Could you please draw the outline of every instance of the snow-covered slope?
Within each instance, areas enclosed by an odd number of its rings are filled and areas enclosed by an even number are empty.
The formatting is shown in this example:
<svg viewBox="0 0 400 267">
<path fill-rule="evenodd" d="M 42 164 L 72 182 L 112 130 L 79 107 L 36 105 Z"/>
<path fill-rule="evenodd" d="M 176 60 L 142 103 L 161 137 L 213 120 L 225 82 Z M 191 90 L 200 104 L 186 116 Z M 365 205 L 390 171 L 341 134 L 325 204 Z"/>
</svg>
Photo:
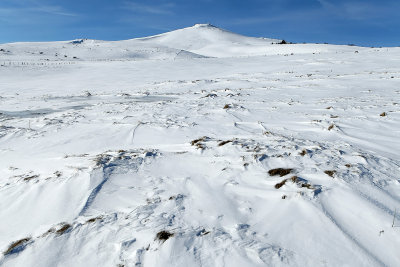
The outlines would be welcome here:
<svg viewBox="0 0 400 267">
<path fill-rule="evenodd" d="M 310 54 L 342 51 L 353 52 L 358 48 L 342 46 L 306 44 L 279 45 L 280 40 L 263 38 L 248 37 L 229 32 L 208 24 L 198 24 L 194 26 L 154 36 L 121 41 L 105 41 L 82 39 L 68 41 L 37 43 L 13 43 L 0 45 L 0 63 L 29 64 L 33 61 L 45 64 L 50 61 L 62 62 L 91 61 L 134 60 L 150 60 L 215 57 L 219 58 L 276 55 L 287 55 L 295 53 L 302 54 Z"/>
<path fill-rule="evenodd" d="M 44 63 L 47 61 L 56 61 L 60 62 L 89 60 L 92 61 L 131 60 L 147 60 L 151 59 L 155 60 L 166 59 L 193 58 L 198 58 L 203 56 L 194 54 L 190 52 L 149 43 L 145 44 L 134 40 L 126 41 L 117 41 L 113 42 L 83 39 L 78 40 L 44 43 L 19 43 L 0 45 L 3 51 L 0 51 L 1 56 L 0 60 L 7 61 L 27 61 L 28 64 L 32 61 L 40 61 Z"/>
<path fill-rule="evenodd" d="M 207 56 L 217 57 L 240 56 L 244 56 L 264 54 L 266 49 L 270 48 L 271 44 L 280 42 L 280 40 L 270 39 L 266 39 L 247 37 L 224 30 L 209 24 L 196 24 L 195 26 L 141 39 L 147 43 L 156 43 L 160 45 L 177 48 Z"/>
<path fill-rule="evenodd" d="M 206 25 L 192 27 L 152 37 L 115 42 L 96 41 L 2 44 L 0 48 L 0 266 L 275 266 L 400 266 L 400 140 L 400 48 L 368 48 L 312 44 L 292 45 L 271 44 L 271 40 L 243 37 Z"/>
</svg>

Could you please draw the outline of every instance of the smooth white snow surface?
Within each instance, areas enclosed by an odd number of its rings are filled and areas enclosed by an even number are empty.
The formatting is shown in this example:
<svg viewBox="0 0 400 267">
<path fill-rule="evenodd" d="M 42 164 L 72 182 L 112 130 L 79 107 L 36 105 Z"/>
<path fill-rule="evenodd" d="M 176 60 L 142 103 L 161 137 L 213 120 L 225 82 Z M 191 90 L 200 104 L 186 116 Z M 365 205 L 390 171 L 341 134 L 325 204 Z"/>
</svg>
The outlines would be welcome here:
<svg viewBox="0 0 400 267">
<path fill-rule="evenodd" d="M 372 48 L 311 44 L 276 44 L 279 40 L 244 37 L 209 25 L 196 26 L 152 37 L 115 42 L 80 40 L 66 42 L 1 44 L 0 49 L 0 232 L 0 266 L 380 266 L 400 266 L 400 48 Z M 291 173 L 281 177 L 268 175 L 275 168 L 293 168 Z M 157 240 L 157 234 L 163 230 L 173 234 L 166 240 Z"/>
</svg>

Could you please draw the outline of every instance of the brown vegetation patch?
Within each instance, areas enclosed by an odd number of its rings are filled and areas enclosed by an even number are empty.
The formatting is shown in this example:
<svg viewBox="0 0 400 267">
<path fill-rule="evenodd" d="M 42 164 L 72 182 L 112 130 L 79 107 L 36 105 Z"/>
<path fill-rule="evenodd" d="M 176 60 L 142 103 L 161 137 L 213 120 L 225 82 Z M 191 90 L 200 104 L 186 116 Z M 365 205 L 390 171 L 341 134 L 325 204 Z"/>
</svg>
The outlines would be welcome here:
<svg viewBox="0 0 400 267">
<path fill-rule="evenodd" d="M 335 177 L 333 176 L 337 173 L 336 172 L 335 170 L 327 170 L 325 171 L 323 172 L 331 177 Z"/>
<path fill-rule="evenodd" d="M 304 188 L 311 189 L 309 190 L 313 190 L 316 188 L 306 180 L 298 177 L 297 176 L 293 176 L 292 178 L 291 176 L 291 180 L 294 184 L 295 182 L 299 187 Z"/>
<path fill-rule="evenodd" d="M 198 148 L 203 150 L 204 148 L 205 150 L 205 145 L 201 143 L 197 143 L 196 146 Z"/>
<path fill-rule="evenodd" d="M 12 178 L 21 178 L 22 180 L 27 182 L 33 179 L 39 178 L 40 176 L 41 175 L 31 174 L 33 172 L 28 173 L 30 174 L 24 174 L 20 175 L 12 176 Z"/>
<path fill-rule="evenodd" d="M 224 105 L 223 109 L 227 109 L 231 108 L 231 105 L 227 104 L 225 104 L 225 107 Z"/>
<path fill-rule="evenodd" d="M 108 154 L 100 154 L 98 155 L 97 155 L 95 159 L 94 159 L 96 167 L 100 167 L 103 166 L 109 162 L 112 158 L 112 156 Z"/>
<path fill-rule="evenodd" d="M 56 231 L 55 228 L 50 228 L 47 232 L 42 235 L 41 237 L 45 237 L 50 234 L 55 232 Z"/>
<path fill-rule="evenodd" d="M 299 153 L 299 155 L 304 156 L 307 154 L 307 150 L 303 149 L 302 152 Z"/>
<path fill-rule="evenodd" d="M 282 187 L 282 186 L 286 184 L 286 182 L 291 181 L 294 183 L 298 184 L 296 185 L 302 188 L 306 188 L 311 190 L 315 189 L 314 186 L 307 182 L 307 180 L 300 178 L 296 176 L 294 176 L 289 179 L 286 179 L 275 185 L 275 188 L 278 189 Z"/>
<path fill-rule="evenodd" d="M 104 218 L 101 216 L 97 216 L 99 217 L 90 218 L 90 219 L 85 222 L 87 223 L 93 223 L 99 220 L 102 220 Z"/>
<path fill-rule="evenodd" d="M 68 231 L 72 226 L 69 224 L 66 223 L 62 225 L 62 227 L 55 232 L 57 235 L 61 235 Z"/>
<path fill-rule="evenodd" d="M 268 174 L 271 176 L 275 176 L 280 175 L 278 176 L 282 177 L 292 172 L 293 170 L 293 169 L 277 168 L 276 169 L 272 169 L 268 171 Z"/>
<path fill-rule="evenodd" d="M 334 124 L 331 124 L 328 128 L 329 131 L 333 129 L 335 126 Z"/>
<path fill-rule="evenodd" d="M 303 188 L 306 188 L 312 190 L 315 188 L 310 184 L 308 183 L 301 183 L 301 185 L 299 185 Z"/>
<path fill-rule="evenodd" d="M 294 183 L 298 182 L 298 177 L 297 176 L 293 176 L 289 179 Z"/>
<path fill-rule="evenodd" d="M 286 179 L 282 181 L 281 182 L 276 184 L 275 187 L 277 189 L 281 188 L 284 184 L 285 186 L 285 184 L 287 181 L 287 179 Z"/>
<path fill-rule="evenodd" d="M 384 112 L 379 115 L 382 117 L 384 117 L 388 115 L 386 114 L 388 113 Z"/>
<path fill-rule="evenodd" d="M 195 146 L 200 149 L 205 149 L 205 145 L 202 142 L 208 141 L 210 138 L 206 136 L 204 136 L 198 139 L 194 139 L 196 140 L 191 141 L 191 145 L 194 146 Z"/>
<path fill-rule="evenodd" d="M 39 175 L 29 175 L 31 176 L 27 176 L 22 179 L 25 181 L 29 181 L 33 179 L 35 179 L 39 177 Z"/>
<path fill-rule="evenodd" d="M 14 242 L 10 244 L 10 245 L 7 250 L 3 253 L 5 256 L 11 254 L 19 252 L 23 250 L 26 245 L 31 239 L 32 238 L 28 237 Z"/>
<path fill-rule="evenodd" d="M 224 145 L 229 143 L 233 141 L 231 140 L 226 140 L 228 141 L 223 141 L 218 144 L 218 146 L 224 146 Z"/>
<path fill-rule="evenodd" d="M 157 239 L 161 241 L 161 242 L 165 242 L 167 240 L 171 237 L 175 235 L 174 234 L 167 231 L 159 231 L 161 232 L 157 233 L 156 238 Z"/>
<path fill-rule="evenodd" d="M 198 139 L 194 139 L 196 140 L 191 141 L 191 145 L 193 146 L 200 142 L 205 141 L 209 138 L 206 136 L 204 136 Z"/>
</svg>

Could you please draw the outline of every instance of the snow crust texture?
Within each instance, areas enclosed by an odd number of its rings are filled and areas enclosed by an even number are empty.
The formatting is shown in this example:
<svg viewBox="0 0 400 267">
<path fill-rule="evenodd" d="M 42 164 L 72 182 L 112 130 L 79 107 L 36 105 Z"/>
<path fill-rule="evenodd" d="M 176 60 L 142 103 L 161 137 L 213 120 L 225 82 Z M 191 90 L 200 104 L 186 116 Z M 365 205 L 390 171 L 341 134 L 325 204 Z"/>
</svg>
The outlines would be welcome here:
<svg viewBox="0 0 400 267">
<path fill-rule="evenodd" d="M 151 37 L 114 42 L 87 40 L 46 43 L 0 44 L 0 266 L 391 266 L 400 266 L 400 48 L 369 48 L 315 44 L 277 44 L 280 40 L 244 37 L 207 24 L 199 25 Z"/>
</svg>

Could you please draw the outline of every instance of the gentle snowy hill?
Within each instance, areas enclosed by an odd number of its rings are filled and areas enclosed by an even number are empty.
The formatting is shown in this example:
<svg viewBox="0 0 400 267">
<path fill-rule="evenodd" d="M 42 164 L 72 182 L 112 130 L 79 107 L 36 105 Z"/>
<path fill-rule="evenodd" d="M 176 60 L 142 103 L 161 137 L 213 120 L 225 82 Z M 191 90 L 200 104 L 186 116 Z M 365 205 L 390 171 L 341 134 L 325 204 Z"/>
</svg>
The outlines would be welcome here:
<svg viewBox="0 0 400 267">
<path fill-rule="evenodd" d="M 0 50 L 0 266 L 75 266 L 211 266 L 400 266 L 400 87 L 400 48 L 372 48 L 311 44 L 272 45 L 276 40 L 245 37 L 208 25 L 196 26 L 151 37 L 114 42 L 90 40 L 79 40 L 63 42 L 1 44 Z"/>
<path fill-rule="evenodd" d="M 40 61 L 44 62 L 49 61 L 61 61 L 59 62 L 88 60 L 92 61 L 131 60 L 154 60 L 167 59 L 194 58 L 205 57 L 203 56 L 194 54 L 190 52 L 149 43 L 144 44 L 135 40 L 125 41 L 114 41 L 116 42 L 81 39 L 82 40 L 42 43 L 19 43 L 0 45 L 0 47 L 4 50 L 0 57 L 0 61 Z"/>
<path fill-rule="evenodd" d="M 280 40 L 272 39 L 248 37 L 229 32 L 208 24 L 198 24 L 194 26 L 150 37 L 119 41 L 104 41 L 85 39 L 81 39 L 69 41 L 37 43 L 13 43 L 0 45 L 0 61 L 7 62 L 11 61 L 22 64 L 22 60 L 28 64 L 32 61 L 40 61 L 44 64 L 49 61 L 72 62 L 85 60 L 96 61 L 127 60 L 149 60 L 195 58 L 212 57 L 222 58 L 227 57 L 240 57 L 274 55 L 304 54 L 310 54 L 332 52 L 353 52 L 359 48 L 344 46 L 301 44 L 279 45 Z"/>
<path fill-rule="evenodd" d="M 281 40 L 255 38 L 243 36 L 224 30 L 209 24 L 196 24 L 195 26 L 141 39 L 147 42 L 180 49 L 207 56 L 216 57 L 241 56 L 257 55 L 262 54 L 270 47 L 272 43 L 277 43 Z"/>
</svg>

